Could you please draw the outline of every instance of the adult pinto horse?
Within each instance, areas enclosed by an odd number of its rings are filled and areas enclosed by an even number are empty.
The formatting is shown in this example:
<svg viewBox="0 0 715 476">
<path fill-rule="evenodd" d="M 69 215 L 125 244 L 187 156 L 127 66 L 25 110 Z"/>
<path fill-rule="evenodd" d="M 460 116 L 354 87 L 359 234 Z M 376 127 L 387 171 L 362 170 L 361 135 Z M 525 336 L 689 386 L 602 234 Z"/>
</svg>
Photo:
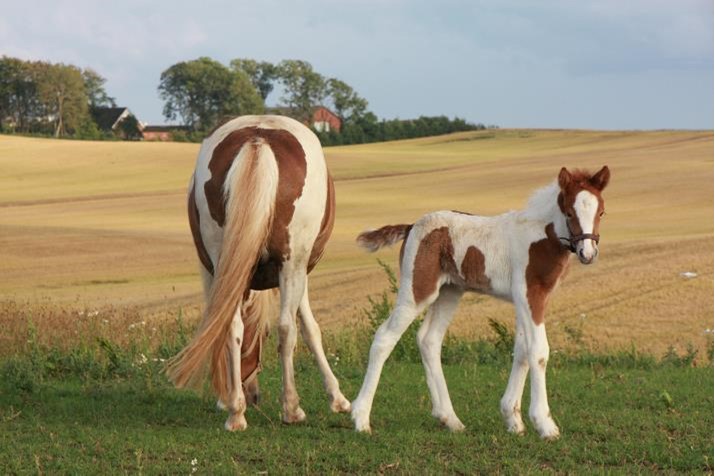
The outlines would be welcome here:
<svg viewBox="0 0 715 476">
<path fill-rule="evenodd" d="M 531 401 L 528 415 L 542 438 L 553 439 L 559 437 L 559 429 L 552 419 L 547 400 L 545 373 L 549 352 L 544 322 L 545 309 L 549 296 L 567 269 L 571 252 L 576 254 L 583 265 L 593 263 L 598 255 L 599 227 L 605 206 L 601 193 L 609 182 L 610 172 L 606 166 L 594 175 L 579 171 L 571 172 L 562 167 L 557 181 L 535 193 L 524 210 L 491 217 L 474 216 L 457 212 L 436 212 L 424 216 L 413 225 L 386 226 L 360 235 L 357 242 L 372 251 L 404 239 L 400 255 L 401 280 L 396 305 L 390 316 L 377 331 L 370 351 L 368 369 L 360 392 L 353 404 L 352 415 L 357 431 L 370 431 L 370 415 L 373 399 L 384 362 L 409 324 L 424 310 L 428 311 L 417 336 L 432 402 L 432 414 L 451 430 L 459 431 L 465 428 L 454 412 L 441 366 L 441 345 L 460 298 L 465 291 L 474 291 L 495 296 L 513 302 L 516 309 L 516 329 L 513 366 L 506 391 L 501 401 L 501 411 L 510 432 L 521 433 L 526 430 L 521 416 L 521 400 L 527 374 L 531 370 Z"/>
<path fill-rule="evenodd" d="M 268 316 L 266 301 L 272 288 L 280 289 L 279 348 L 283 379 L 282 418 L 286 424 L 305 420 L 305 414 L 300 407 L 294 379 L 293 354 L 297 338 L 296 313 L 299 309 L 302 334 L 318 363 L 333 412 L 348 412 L 351 405 L 341 392 L 323 351 L 320 330 L 309 306 L 307 276 L 320 259 L 333 227 L 335 206 L 334 190 L 318 138 L 307 127 L 292 119 L 279 116 L 244 116 L 232 120 L 220 126 L 203 141 L 189 187 L 188 208 L 191 229 L 201 265 L 206 304 L 203 320 L 193 341 L 169 362 L 168 375 L 178 388 L 199 384 L 208 363 L 212 386 L 218 397 L 219 405 L 230 412 L 224 427 L 229 430 L 244 430 L 247 424 L 244 414 L 246 407 L 245 385 L 249 394 L 257 392 L 256 376 L 260 368 L 261 342 L 266 332 Z"/>
</svg>

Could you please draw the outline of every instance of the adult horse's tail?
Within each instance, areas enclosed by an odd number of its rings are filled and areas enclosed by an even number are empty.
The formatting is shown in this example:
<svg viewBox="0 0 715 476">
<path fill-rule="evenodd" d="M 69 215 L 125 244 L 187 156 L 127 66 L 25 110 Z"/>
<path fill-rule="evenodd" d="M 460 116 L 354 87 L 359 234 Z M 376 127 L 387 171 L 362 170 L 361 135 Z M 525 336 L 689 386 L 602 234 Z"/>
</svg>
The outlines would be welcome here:
<svg viewBox="0 0 715 476">
<path fill-rule="evenodd" d="M 384 226 L 376 230 L 367 231 L 360 234 L 357 238 L 357 243 L 372 253 L 383 247 L 392 245 L 406 238 L 413 226 L 410 224 L 401 224 L 399 225 L 390 225 Z"/>
<path fill-rule="evenodd" d="M 200 381 L 210 356 L 211 385 L 222 402 L 227 402 L 231 389 L 231 367 L 228 339 L 234 314 L 247 296 L 255 266 L 265 247 L 273 222 L 278 180 L 278 168 L 271 148 L 260 138 L 247 143 L 242 147 L 227 176 L 223 191 L 227 198 L 222 246 L 203 321 L 191 343 L 169 362 L 168 376 L 177 387 L 196 386 Z M 256 313 L 255 319 L 265 319 L 266 313 Z M 257 337 L 265 326 L 259 323 Z"/>
</svg>

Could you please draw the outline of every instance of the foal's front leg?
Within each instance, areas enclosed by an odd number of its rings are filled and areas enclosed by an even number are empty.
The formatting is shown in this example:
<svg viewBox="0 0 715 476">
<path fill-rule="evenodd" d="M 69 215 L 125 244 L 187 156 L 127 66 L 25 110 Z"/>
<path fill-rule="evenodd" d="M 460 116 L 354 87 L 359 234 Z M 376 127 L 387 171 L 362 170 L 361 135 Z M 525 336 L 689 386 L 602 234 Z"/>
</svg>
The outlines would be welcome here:
<svg viewBox="0 0 715 476">
<path fill-rule="evenodd" d="M 526 429 L 522 419 L 521 410 L 521 405 L 523 392 L 526 379 L 529 369 L 524 326 L 519 318 L 516 319 L 516 330 L 514 342 L 514 352 L 513 363 L 511 372 L 505 393 L 501 400 L 501 412 L 509 432 L 517 434 L 523 434 Z"/>
<path fill-rule="evenodd" d="M 529 417 L 541 437 L 545 439 L 555 439 L 559 437 L 559 429 L 553 420 L 549 408 L 546 387 L 546 368 L 549 356 L 549 346 L 546 334 L 543 314 L 546 300 L 546 294 L 541 302 L 534 302 L 530 305 L 525 292 L 514 299 L 517 312 L 517 319 L 524 332 L 524 340 L 526 351 L 526 359 L 531 377 L 531 398 L 529 410 Z M 518 380 L 524 378 L 526 374 L 521 363 L 517 370 L 517 354 L 515 353 L 515 367 L 517 374 L 513 375 L 514 381 L 514 390 L 523 390 L 523 383 L 519 384 Z M 523 362 L 523 357 L 519 360 Z"/>
</svg>

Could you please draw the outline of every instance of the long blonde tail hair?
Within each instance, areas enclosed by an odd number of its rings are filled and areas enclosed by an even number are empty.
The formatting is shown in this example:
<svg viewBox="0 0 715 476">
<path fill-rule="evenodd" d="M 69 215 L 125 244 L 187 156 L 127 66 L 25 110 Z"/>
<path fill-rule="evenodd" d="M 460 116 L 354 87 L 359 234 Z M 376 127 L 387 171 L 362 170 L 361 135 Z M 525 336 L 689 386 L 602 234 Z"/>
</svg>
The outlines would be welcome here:
<svg viewBox="0 0 715 476">
<path fill-rule="evenodd" d="M 191 343 L 169 362 L 167 373 L 172 382 L 178 387 L 197 386 L 201 381 L 209 356 L 212 387 L 221 401 L 228 401 L 231 389 L 228 339 L 234 315 L 247 294 L 254 269 L 263 249 L 266 245 L 273 222 L 276 193 L 278 185 L 278 171 L 275 158 L 269 146 L 261 139 L 254 139 L 243 146 L 227 175 L 224 190 L 228 198 L 222 247 L 202 323 Z M 259 313 L 265 317 L 269 313 Z"/>
</svg>

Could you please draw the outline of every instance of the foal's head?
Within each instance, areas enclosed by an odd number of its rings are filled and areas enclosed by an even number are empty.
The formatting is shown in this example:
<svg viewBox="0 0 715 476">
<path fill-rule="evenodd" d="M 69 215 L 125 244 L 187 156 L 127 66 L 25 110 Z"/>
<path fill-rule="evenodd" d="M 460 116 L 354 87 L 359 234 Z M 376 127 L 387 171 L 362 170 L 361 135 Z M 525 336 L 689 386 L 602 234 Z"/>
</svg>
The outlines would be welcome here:
<svg viewBox="0 0 715 476">
<path fill-rule="evenodd" d="M 559 207 L 564 216 L 566 225 L 569 232 L 568 241 L 571 251 L 575 253 L 583 264 L 592 264 L 598 255 L 599 227 L 601 218 L 604 213 L 604 202 L 601 193 L 608 183 L 610 178 L 610 171 L 606 165 L 600 171 L 593 175 L 582 171 L 569 172 L 565 167 L 561 169 L 558 179 L 560 190 L 558 201 Z"/>
</svg>

